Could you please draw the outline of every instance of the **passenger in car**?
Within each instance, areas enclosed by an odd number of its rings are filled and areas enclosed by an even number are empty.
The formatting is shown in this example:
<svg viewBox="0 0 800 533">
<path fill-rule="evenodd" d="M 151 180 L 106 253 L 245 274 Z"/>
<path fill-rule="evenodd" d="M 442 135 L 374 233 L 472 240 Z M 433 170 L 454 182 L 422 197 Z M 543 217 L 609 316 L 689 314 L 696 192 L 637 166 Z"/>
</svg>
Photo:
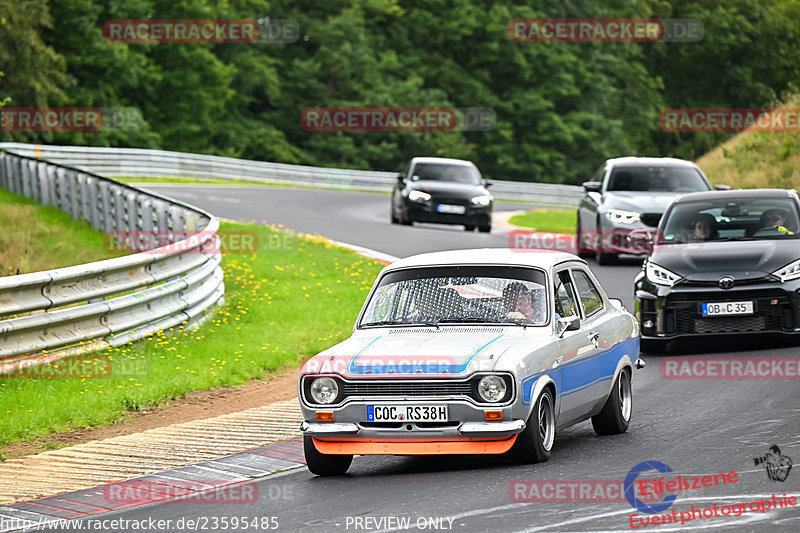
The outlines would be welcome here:
<svg viewBox="0 0 800 533">
<path fill-rule="evenodd" d="M 712 215 L 705 213 L 700 213 L 693 224 L 693 229 L 692 240 L 699 241 L 705 241 L 718 238 L 718 234 L 716 220 Z"/>
</svg>

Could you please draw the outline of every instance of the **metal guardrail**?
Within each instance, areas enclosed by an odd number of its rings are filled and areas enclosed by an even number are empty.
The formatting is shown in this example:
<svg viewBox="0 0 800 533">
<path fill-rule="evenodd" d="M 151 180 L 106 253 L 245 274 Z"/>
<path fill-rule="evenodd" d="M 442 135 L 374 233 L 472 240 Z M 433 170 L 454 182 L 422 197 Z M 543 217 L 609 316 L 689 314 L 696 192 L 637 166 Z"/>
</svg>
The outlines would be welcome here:
<svg viewBox="0 0 800 533">
<path fill-rule="evenodd" d="M 254 161 L 215 156 L 145 149 L 37 145 L 14 143 L 0 143 L 0 149 L 12 150 L 17 153 L 72 166 L 106 176 L 145 177 L 163 177 L 234 179 L 247 181 L 305 185 L 340 189 L 391 190 L 397 173 L 314 167 Z M 498 199 L 528 202 L 538 206 L 576 207 L 583 195 L 582 187 L 570 185 L 493 180 L 491 192 Z"/>
<path fill-rule="evenodd" d="M 144 191 L 86 171 L 6 151 L 0 154 L 0 187 L 70 213 L 74 220 L 85 219 L 96 229 L 108 232 L 154 232 L 173 241 L 164 247 L 98 262 L 21 275 L 0 277 L 0 373 L 78 353 L 118 346 L 182 324 L 197 322 L 225 293 L 219 253 L 200 252 L 209 239 L 216 239 L 219 221 L 205 211 L 160 195 Z"/>
</svg>

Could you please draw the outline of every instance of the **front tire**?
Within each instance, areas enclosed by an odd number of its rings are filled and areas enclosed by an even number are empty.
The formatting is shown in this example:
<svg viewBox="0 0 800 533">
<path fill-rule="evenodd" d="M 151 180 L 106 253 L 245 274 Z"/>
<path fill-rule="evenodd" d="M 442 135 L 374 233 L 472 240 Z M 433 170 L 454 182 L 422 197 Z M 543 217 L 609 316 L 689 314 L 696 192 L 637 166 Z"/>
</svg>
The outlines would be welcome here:
<svg viewBox="0 0 800 533">
<path fill-rule="evenodd" d="M 628 429 L 632 412 L 632 396 L 631 381 L 628 369 L 621 371 L 615 382 L 611 392 L 603 408 L 600 413 L 591 418 L 594 431 L 599 435 L 608 435 L 624 433 Z"/>
<path fill-rule="evenodd" d="M 491 225 L 483 225 L 478 227 L 480 233 L 490 233 L 491 231 Z"/>
<path fill-rule="evenodd" d="M 464 230 L 468 232 L 471 232 L 475 230 L 475 226 L 473 225 L 464 225 Z"/>
<path fill-rule="evenodd" d="M 304 436 L 304 453 L 307 466 L 311 473 L 318 476 L 333 476 L 345 474 L 351 464 L 353 459 L 353 455 L 328 455 L 320 453 L 314 445 L 312 437 L 308 436 Z"/>
<path fill-rule="evenodd" d="M 512 457 L 516 462 L 524 464 L 539 463 L 547 461 L 550 457 L 555 435 L 556 424 L 555 419 L 554 398 L 550 388 L 545 388 L 535 404 L 524 431 L 519 435 L 512 449 Z"/>
</svg>

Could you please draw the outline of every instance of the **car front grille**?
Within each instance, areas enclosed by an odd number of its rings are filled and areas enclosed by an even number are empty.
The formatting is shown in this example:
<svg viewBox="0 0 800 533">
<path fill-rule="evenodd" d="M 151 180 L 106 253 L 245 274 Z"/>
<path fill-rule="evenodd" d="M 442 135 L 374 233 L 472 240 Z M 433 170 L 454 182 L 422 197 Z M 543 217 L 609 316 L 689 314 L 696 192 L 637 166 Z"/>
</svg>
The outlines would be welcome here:
<svg viewBox="0 0 800 533">
<path fill-rule="evenodd" d="M 446 382 L 439 383 L 435 382 L 387 382 L 366 383 L 348 382 L 343 385 L 343 392 L 345 396 L 374 397 L 385 396 L 440 396 L 444 397 L 460 395 L 469 396 L 472 391 L 472 384 L 463 382 L 450 383 Z"/>
<path fill-rule="evenodd" d="M 653 227 L 657 227 L 663 214 L 659 213 L 646 213 L 641 215 L 640 219 L 642 223 L 648 226 Z"/>
<path fill-rule="evenodd" d="M 673 294 L 668 299 L 665 314 L 665 329 L 667 334 L 691 334 L 732 333 L 770 331 L 784 331 L 793 329 L 794 320 L 792 306 L 785 294 L 779 290 L 755 290 L 730 293 Z M 703 317 L 700 310 L 702 302 L 754 301 L 754 311 L 753 315 Z"/>
</svg>

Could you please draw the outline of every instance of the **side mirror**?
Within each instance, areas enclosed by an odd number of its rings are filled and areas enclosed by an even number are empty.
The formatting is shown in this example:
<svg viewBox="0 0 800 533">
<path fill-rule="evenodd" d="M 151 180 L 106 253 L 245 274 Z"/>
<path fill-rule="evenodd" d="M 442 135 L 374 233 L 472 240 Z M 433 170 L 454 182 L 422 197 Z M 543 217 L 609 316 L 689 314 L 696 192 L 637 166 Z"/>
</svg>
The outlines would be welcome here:
<svg viewBox="0 0 800 533">
<path fill-rule="evenodd" d="M 582 185 L 586 193 L 587 192 L 600 192 L 602 184 L 601 182 L 592 181 L 588 181 L 583 183 Z"/>
<path fill-rule="evenodd" d="M 399 184 L 404 184 L 405 182 L 405 178 L 404 174 L 401 173 L 396 176 L 396 179 Z"/>
<path fill-rule="evenodd" d="M 645 253 L 649 253 L 653 251 L 654 235 L 650 230 L 644 229 L 634 229 L 627 234 L 626 239 L 629 246 L 635 250 Z"/>
<path fill-rule="evenodd" d="M 618 298 L 609 298 L 609 302 L 616 308 L 623 311 L 627 311 L 622 300 Z"/>
<path fill-rule="evenodd" d="M 715 184 L 714 187 L 714 189 L 720 191 L 729 190 L 732 188 L 728 185 L 722 184 Z"/>
<path fill-rule="evenodd" d="M 563 336 L 564 332 L 568 331 L 572 331 L 580 329 L 580 322 L 579 317 L 575 315 L 564 317 L 558 319 L 556 327 L 557 334 L 559 338 Z"/>
<path fill-rule="evenodd" d="M 488 189 L 490 187 L 493 185 L 492 182 L 487 181 L 483 181 L 483 186 Z"/>
</svg>

